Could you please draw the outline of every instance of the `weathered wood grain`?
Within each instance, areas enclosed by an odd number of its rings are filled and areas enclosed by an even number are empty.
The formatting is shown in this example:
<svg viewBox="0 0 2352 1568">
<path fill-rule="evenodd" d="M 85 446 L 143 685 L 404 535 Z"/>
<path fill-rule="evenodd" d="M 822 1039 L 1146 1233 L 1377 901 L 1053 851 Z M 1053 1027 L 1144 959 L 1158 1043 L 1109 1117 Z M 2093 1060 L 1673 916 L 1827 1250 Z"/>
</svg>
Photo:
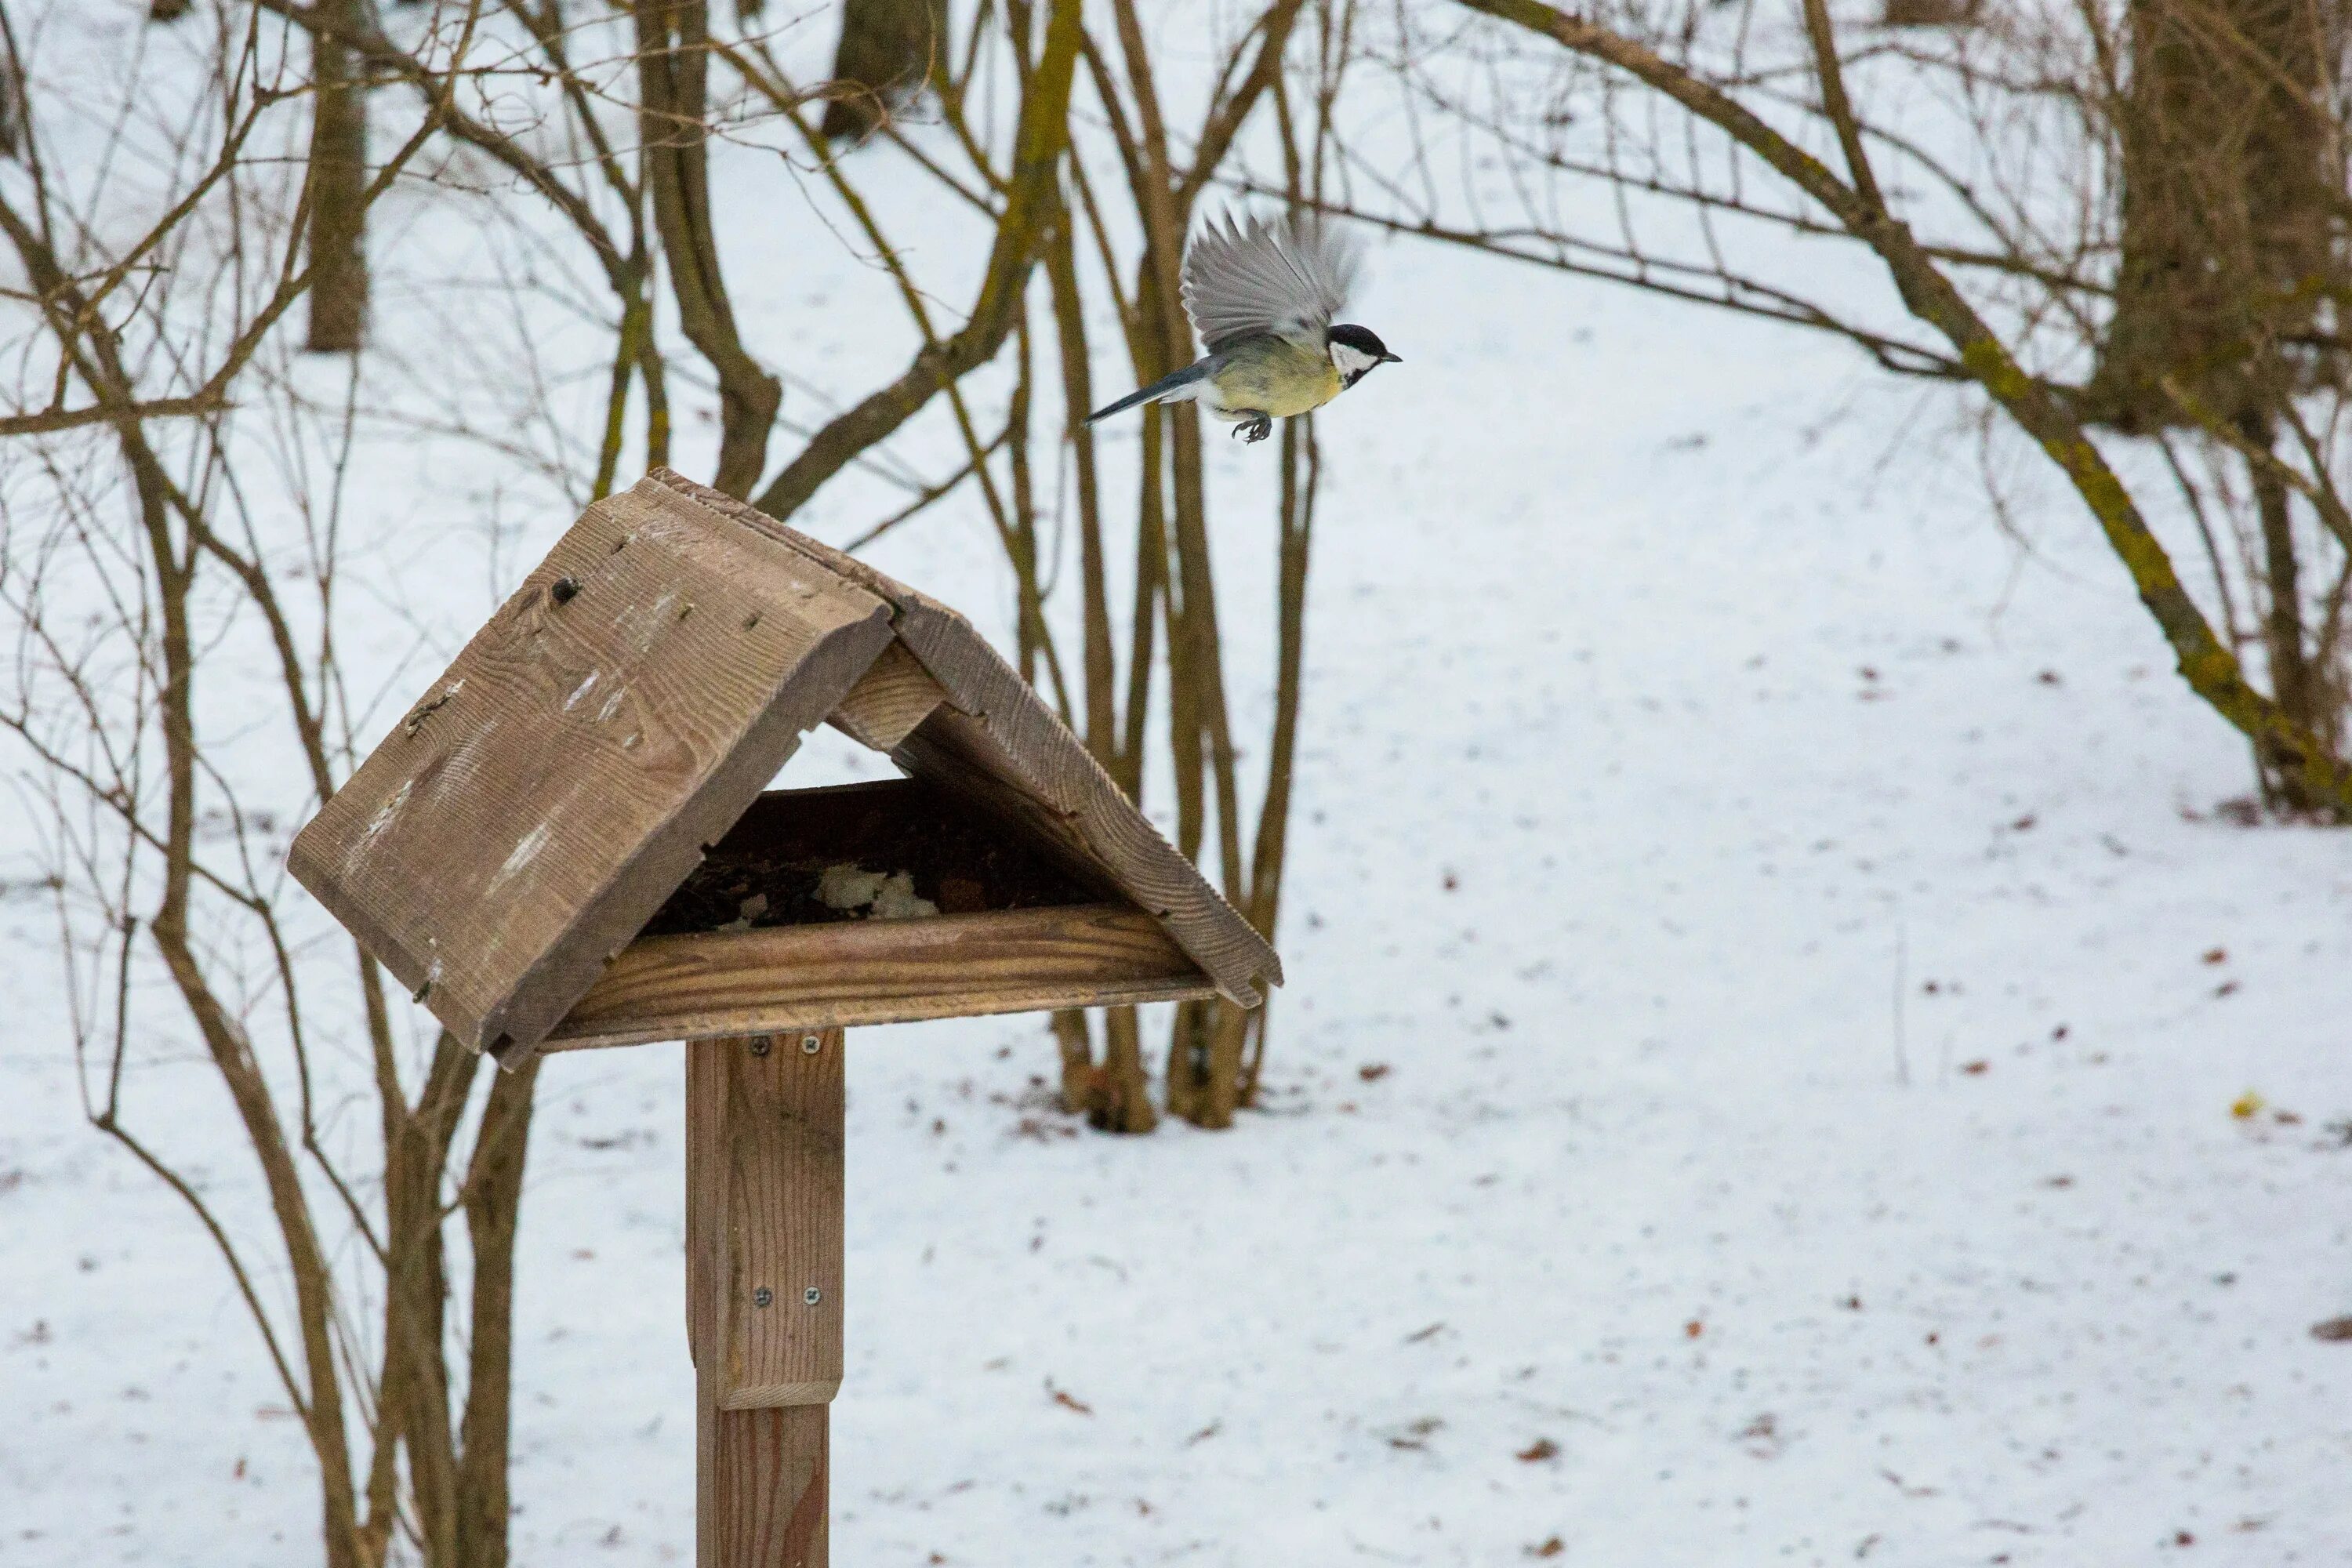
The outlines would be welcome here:
<svg viewBox="0 0 2352 1568">
<path fill-rule="evenodd" d="M 840 1029 L 732 1038 L 692 1047 L 697 1056 L 719 1058 L 726 1079 L 711 1088 L 723 1096 L 719 1143 L 705 1157 L 717 1159 L 719 1230 L 705 1242 L 721 1248 L 721 1266 L 713 1277 L 719 1304 L 716 1326 L 720 1405 L 730 1409 L 824 1403 L 837 1393 L 843 1373 L 844 1048 Z"/>
<path fill-rule="evenodd" d="M 892 754 L 907 770 L 988 803 L 1005 820 L 1049 837 L 1091 863 L 1158 920 L 1229 999 L 1247 1007 L 1263 1000 L 1263 985 L 1281 983 L 1281 963 L 1271 947 L 1148 822 L 1030 687 L 959 614 L 854 559 L 797 531 L 736 500 L 665 469 L 656 469 L 638 488 L 658 485 L 787 546 L 891 605 L 897 636 L 946 693 L 947 704 L 908 734 Z"/>
<path fill-rule="evenodd" d="M 839 1030 L 700 1040 L 688 1047 L 686 1122 L 688 1321 L 698 1388 L 698 1563 L 706 1568 L 824 1568 L 827 1548 L 827 1404 L 839 1389 L 843 1367 L 844 1038 Z"/>
<path fill-rule="evenodd" d="M 698 1401 L 697 1568 L 825 1568 L 829 1561 L 829 1407 L 823 1405 L 732 1411 Z"/>
<path fill-rule="evenodd" d="M 830 716 L 829 722 L 872 750 L 889 752 L 945 700 L 945 692 L 905 647 L 894 639 Z"/>
<path fill-rule="evenodd" d="M 626 949 L 543 1043 L 551 1050 L 727 1035 L 1178 999 L 1210 994 L 1211 981 L 1149 914 L 1124 905 L 1081 905 L 915 919 L 782 927 L 646 939 Z"/>
<path fill-rule="evenodd" d="M 459 1037 L 514 1063 L 564 1014 L 790 756 L 803 733 L 833 711 L 892 639 L 886 602 L 751 531 L 712 529 L 707 511 L 658 485 L 642 485 L 593 505 L 300 834 L 289 853 L 292 872 Z"/>
</svg>

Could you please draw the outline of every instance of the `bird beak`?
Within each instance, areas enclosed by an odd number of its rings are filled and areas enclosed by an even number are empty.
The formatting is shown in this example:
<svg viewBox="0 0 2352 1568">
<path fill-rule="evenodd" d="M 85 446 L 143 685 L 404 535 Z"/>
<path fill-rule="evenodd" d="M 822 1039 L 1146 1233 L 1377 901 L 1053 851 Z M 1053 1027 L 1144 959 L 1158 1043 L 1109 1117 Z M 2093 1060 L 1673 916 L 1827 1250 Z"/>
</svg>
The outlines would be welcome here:
<svg viewBox="0 0 2352 1568">
<path fill-rule="evenodd" d="M 1401 356 L 1391 353 L 1384 353 L 1379 363 L 1403 363 Z"/>
</svg>

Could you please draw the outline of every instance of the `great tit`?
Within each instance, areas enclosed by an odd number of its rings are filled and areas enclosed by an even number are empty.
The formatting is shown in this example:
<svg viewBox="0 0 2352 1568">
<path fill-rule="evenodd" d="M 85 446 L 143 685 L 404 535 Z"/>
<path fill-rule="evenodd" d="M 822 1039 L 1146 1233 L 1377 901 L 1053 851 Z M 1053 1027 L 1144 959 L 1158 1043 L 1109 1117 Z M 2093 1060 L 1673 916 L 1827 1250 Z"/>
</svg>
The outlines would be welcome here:
<svg viewBox="0 0 2352 1568">
<path fill-rule="evenodd" d="M 1087 416 L 1088 424 L 1144 404 L 1198 400 L 1213 416 L 1236 424 L 1235 435 L 1252 444 L 1266 437 L 1276 417 L 1292 417 L 1325 405 L 1381 363 L 1402 363 L 1370 330 L 1359 325 L 1334 322 L 1359 270 L 1360 247 L 1347 237 L 1315 220 L 1229 218 L 1222 230 L 1213 219 L 1188 247 L 1182 265 L 1182 302 L 1207 351 L 1199 361 Z"/>
</svg>

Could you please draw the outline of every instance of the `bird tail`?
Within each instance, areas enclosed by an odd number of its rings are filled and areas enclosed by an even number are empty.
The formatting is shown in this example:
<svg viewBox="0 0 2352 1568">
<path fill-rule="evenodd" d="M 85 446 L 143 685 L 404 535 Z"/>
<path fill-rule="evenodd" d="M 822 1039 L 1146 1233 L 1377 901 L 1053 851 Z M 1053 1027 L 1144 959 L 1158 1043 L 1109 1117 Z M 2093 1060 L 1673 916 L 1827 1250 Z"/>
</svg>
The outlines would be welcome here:
<svg viewBox="0 0 2352 1568">
<path fill-rule="evenodd" d="M 1164 377 L 1087 416 L 1086 423 L 1091 424 L 1144 404 L 1175 401 L 1198 395 L 1198 388 L 1207 378 L 1206 363 L 1197 363 Z"/>
</svg>

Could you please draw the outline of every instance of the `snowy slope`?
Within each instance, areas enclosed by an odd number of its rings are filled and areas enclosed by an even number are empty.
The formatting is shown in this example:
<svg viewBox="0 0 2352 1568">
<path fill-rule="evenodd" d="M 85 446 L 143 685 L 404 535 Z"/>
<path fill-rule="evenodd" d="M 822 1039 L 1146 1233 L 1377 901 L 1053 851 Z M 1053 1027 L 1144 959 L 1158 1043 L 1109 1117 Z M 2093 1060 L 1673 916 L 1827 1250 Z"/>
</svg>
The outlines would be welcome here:
<svg viewBox="0 0 2352 1568">
<path fill-rule="evenodd" d="M 1074 1130 L 1044 1101 L 1050 1049 L 1034 1019 L 866 1031 L 851 1037 L 850 1376 L 835 1412 L 835 1558 L 846 1563 L 1344 1563 L 1682 1565 L 2352 1562 L 2352 1347 L 2315 1342 L 2306 1326 L 2352 1308 L 2351 1152 L 2324 1125 L 2352 1117 L 2345 977 L 2352 953 L 2352 836 L 2228 824 L 2212 808 L 2247 784 L 2239 747 L 2168 673 L 2164 651 L 2085 521 L 2021 459 L 2032 558 L 1998 534 L 1947 395 L 1895 390 L 1831 345 L 1433 250 L 1384 245 L 1361 311 L 1405 357 L 1326 418 L 1327 473 L 1272 1103 L 1234 1133 L 1111 1141 Z M 172 1198 L 79 1122 L 43 903 L 20 893 L 0 917 L 0 1563 L 297 1564 L 316 1561 L 305 1453 L 226 1279 Z M 525 1214 L 516 1461 L 518 1563 L 661 1563 L 691 1558 L 691 1386 L 682 1340 L 680 1064 L 672 1048 L 561 1058 L 548 1068 Z M 984 617 L 1005 595 L 974 503 L 902 530 L 877 562 Z M 746 290 L 768 341 L 829 344 L 872 278 L 834 256 Z M 218 1092 L 196 1064 L 153 1068 L 140 1093 L 202 1126 Z M 1221 512 L 1221 547 L 1244 586 L 1271 552 L 1262 507 Z M 410 591 L 460 631 L 492 591 L 472 575 Z M 511 572 L 565 521 L 543 505 L 503 548 Z M 1220 447 L 1217 481 L 1240 489 L 1272 457 Z M 826 740 L 795 783 L 871 765 Z M 428 510 L 414 491 L 372 499 L 377 527 Z M 855 499 L 827 494 L 815 525 L 847 537 Z M 2249 1088 L 2300 1121 L 2230 1114 Z M 1262 670 L 1266 649 L 1239 626 L 1234 668 Z M 800 222 L 746 199 L 729 224 Z M 212 1174 L 248 1180 L 226 1142 Z"/>
</svg>

